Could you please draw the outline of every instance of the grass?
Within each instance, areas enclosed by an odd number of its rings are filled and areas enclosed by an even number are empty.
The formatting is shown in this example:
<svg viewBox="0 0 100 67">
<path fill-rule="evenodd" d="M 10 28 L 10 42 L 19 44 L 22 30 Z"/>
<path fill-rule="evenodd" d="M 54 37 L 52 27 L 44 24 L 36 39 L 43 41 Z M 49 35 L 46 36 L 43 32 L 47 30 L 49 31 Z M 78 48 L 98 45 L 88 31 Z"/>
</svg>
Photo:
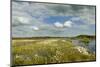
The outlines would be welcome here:
<svg viewBox="0 0 100 67">
<path fill-rule="evenodd" d="M 39 38 L 37 39 L 34 38 L 30 39 L 13 39 L 12 42 L 12 47 L 13 61 L 13 65 L 25 65 L 29 64 L 27 65 L 32 64 L 41 64 L 56 63 L 70 62 L 85 61 L 90 61 L 95 60 L 95 55 L 93 54 L 86 55 L 79 52 L 72 43 L 71 40 L 67 40 L 64 38 L 65 39 L 61 38 L 49 38 L 45 39 Z"/>
</svg>

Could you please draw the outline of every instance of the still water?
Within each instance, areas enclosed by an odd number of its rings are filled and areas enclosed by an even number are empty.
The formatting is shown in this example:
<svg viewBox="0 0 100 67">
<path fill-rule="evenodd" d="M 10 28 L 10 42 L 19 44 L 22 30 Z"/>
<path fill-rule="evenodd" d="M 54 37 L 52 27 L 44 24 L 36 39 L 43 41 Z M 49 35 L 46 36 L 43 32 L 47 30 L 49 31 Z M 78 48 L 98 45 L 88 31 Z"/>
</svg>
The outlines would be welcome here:
<svg viewBox="0 0 100 67">
<path fill-rule="evenodd" d="M 90 52 L 95 53 L 96 51 L 96 45 L 95 40 L 91 40 L 87 45 L 85 43 L 81 42 L 78 40 L 72 40 L 72 42 L 74 45 L 83 47 L 88 49 L 89 51 Z"/>
</svg>

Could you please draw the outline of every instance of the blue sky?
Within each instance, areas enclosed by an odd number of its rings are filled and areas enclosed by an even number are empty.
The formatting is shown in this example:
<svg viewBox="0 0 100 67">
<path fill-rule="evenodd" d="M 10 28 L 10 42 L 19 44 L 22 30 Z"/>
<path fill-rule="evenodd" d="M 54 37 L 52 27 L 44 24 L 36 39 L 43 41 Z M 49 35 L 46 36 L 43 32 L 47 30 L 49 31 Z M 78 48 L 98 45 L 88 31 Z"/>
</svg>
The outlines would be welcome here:
<svg viewBox="0 0 100 67">
<path fill-rule="evenodd" d="M 69 5 L 53 4 L 42 3 L 38 3 L 32 2 L 33 3 L 27 2 L 14 2 L 13 0 L 12 5 L 12 36 L 15 37 L 43 37 L 47 36 L 56 37 L 68 37 L 80 35 L 95 35 L 95 7 L 93 6 L 89 6 Z"/>
</svg>

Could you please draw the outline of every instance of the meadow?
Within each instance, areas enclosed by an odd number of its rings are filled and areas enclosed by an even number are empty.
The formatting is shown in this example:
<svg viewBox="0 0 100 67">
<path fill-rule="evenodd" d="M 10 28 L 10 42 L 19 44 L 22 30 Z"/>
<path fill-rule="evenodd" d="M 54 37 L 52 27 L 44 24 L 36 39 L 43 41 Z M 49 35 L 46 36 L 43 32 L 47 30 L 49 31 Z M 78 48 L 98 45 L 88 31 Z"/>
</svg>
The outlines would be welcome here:
<svg viewBox="0 0 100 67">
<path fill-rule="evenodd" d="M 59 37 L 57 38 L 52 37 L 50 38 L 13 38 L 12 41 L 12 64 L 13 66 L 18 65 L 27 65 L 34 64 L 32 65 L 41 64 L 46 64 L 61 63 L 74 62 L 89 61 L 93 61 L 97 58 L 95 58 L 95 54 L 93 53 L 91 53 L 87 50 L 89 49 L 84 48 L 79 46 L 73 45 L 72 40 L 71 38 L 62 38 L 64 37 L 60 38 Z M 87 39 L 83 39 L 81 38 L 82 41 L 88 43 L 89 40 Z"/>
</svg>

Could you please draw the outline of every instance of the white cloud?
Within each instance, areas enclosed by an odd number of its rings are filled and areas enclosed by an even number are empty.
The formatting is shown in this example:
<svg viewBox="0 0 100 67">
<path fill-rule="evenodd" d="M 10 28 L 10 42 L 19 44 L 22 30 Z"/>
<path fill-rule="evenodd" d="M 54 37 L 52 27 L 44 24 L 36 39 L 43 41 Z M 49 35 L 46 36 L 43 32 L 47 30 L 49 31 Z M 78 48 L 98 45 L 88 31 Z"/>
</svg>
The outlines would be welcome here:
<svg viewBox="0 0 100 67">
<path fill-rule="evenodd" d="M 36 26 L 32 26 L 31 28 L 36 31 L 38 31 L 40 29 Z"/>
<path fill-rule="evenodd" d="M 63 23 L 63 24 L 59 22 L 55 22 L 54 25 L 59 28 L 70 27 L 72 27 L 72 21 L 67 21 Z"/>
<path fill-rule="evenodd" d="M 29 23 L 29 19 L 25 17 L 17 17 L 17 18 L 21 23 L 28 24 Z"/>
<path fill-rule="evenodd" d="M 62 28 L 63 26 L 64 25 L 59 22 L 56 22 L 53 24 L 57 27 Z"/>
<path fill-rule="evenodd" d="M 67 21 L 64 23 L 64 27 L 72 27 L 72 22 L 71 21 Z"/>
</svg>

